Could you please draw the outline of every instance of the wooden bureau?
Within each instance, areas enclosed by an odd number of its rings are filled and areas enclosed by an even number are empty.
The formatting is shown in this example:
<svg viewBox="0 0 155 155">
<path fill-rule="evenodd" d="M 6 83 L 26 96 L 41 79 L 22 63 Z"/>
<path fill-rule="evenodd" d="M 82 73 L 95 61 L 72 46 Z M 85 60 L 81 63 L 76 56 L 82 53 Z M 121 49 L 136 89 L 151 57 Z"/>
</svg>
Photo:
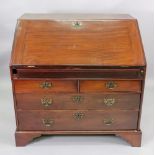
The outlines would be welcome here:
<svg viewBox="0 0 155 155">
<path fill-rule="evenodd" d="M 138 26 L 137 20 L 128 15 L 76 14 L 26 14 L 18 19 L 12 51 L 10 67 L 12 83 L 17 128 L 15 135 L 17 146 L 23 146 L 35 138 L 44 135 L 71 134 L 91 134 L 98 135 L 110 134 L 122 137 L 126 140 L 133 146 L 141 146 L 140 118 L 141 114 L 145 75 L 146 71 L 146 62 Z"/>
</svg>

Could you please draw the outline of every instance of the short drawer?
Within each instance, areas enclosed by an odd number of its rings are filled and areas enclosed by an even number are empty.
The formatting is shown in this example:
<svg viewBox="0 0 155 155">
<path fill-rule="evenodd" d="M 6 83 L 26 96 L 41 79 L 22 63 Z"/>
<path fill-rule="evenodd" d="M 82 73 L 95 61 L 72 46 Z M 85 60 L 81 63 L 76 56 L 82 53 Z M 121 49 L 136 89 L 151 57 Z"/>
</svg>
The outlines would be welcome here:
<svg viewBox="0 0 155 155">
<path fill-rule="evenodd" d="M 81 80 L 80 83 L 80 92 L 115 92 L 119 91 L 128 92 L 141 92 L 141 81 L 135 80 Z"/>
<path fill-rule="evenodd" d="M 136 111 L 127 111 L 107 112 L 100 110 L 97 111 L 93 110 L 82 110 L 78 111 L 74 110 L 60 111 L 62 110 L 51 111 L 47 110 L 49 111 L 19 111 L 17 112 L 18 118 L 18 130 L 25 130 L 23 131 L 30 130 L 32 131 L 37 130 L 66 130 L 88 130 L 123 130 L 136 129 L 137 127 L 138 112 Z"/>
<path fill-rule="evenodd" d="M 21 93 L 38 92 L 77 92 L 77 81 L 62 80 L 14 80 L 15 88 L 15 92 L 17 93 Z"/>
<path fill-rule="evenodd" d="M 57 110 L 64 110 L 83 109 L 96 109 L 105 110 L 116 109 L 133 110 L 137 110 L 139 109 L 140 99 L 140 94 L 136 93 L 113 93 L 115 94 L 108 93 L 104 94 L 100 93 L 99 94 L 95 93 L 81 94 L 77 94 L 69 93 L 71 94 L 59 93 L 60 94 L 52 93 L 32 93 L 34 94 L 26 93 L 17 93 L 16 95 L 17 107 L 18 109 L 29 110 L 50 110 L 48 109 Z"/>
</svg>

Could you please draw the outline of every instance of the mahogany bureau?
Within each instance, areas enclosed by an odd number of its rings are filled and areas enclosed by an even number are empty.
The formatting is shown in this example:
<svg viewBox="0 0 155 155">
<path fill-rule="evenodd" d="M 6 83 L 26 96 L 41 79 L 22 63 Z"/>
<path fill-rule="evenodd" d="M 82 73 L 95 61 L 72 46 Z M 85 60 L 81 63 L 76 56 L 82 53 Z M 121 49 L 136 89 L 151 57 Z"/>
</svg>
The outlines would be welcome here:
<svg viewBox="0 0 155 155">
<path fill-rule="evenodd" d="M 15 135 L 17 146 L 23 146 L 35 138 L 44 135 L 72 134 L 76 135 L 87 134 L 102 135 L 107 134 L 119 136 L 123 138 L 133 146 L 141 146 L 141 138 L 140 121 L 144 88 L 144 84 L 146 68 L 146 62 L 137 21 L 136 19 L 128 15 L 78 14 L 25 14 L 18 20 L 16 28 L 10 66 L 17 128 Z"/>
</svg>

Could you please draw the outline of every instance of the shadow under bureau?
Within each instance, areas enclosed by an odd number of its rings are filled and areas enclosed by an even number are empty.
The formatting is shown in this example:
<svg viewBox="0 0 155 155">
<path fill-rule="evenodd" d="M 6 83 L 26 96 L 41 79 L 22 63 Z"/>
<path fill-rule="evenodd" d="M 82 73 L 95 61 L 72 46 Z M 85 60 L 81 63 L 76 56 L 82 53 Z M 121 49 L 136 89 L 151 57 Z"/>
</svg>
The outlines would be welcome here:
<svg viewBox="0 0 155 155">
<path fill-rule="evenodd" d="M 76 14 L 25 14 L 18 20 L 14 39 L 10 67 L 17 127 L 15 135 L 17 146 L 23 146 L 35 138 L 43 135 L 72 134 L 76 135 L 81 134 L 91 134 L 98 135 L 110 134 L 122 137 L 126 140 L 133 146 L 141 146 L 141 140 L 140 120 L 144 87 L 145 74 L 146 70 L 146 63 L 138 26 L 137 20 L 128 15 Z"/>
</svg>

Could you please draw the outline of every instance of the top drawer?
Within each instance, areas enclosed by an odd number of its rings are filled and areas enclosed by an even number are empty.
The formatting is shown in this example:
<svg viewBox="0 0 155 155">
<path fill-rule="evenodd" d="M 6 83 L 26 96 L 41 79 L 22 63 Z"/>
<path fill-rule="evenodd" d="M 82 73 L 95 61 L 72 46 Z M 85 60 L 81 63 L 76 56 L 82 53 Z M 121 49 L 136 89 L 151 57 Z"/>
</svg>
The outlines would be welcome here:
<svg viewBox="0 0 155 155">
<path fill-rule="evenodd" d="M 126 92 L 141 92 L 141 81 L 135 80 L 117 80 L 113 79 L 115 80 L 81 80 L 80 83 L 80 92 L 117 92 L 121 91 Z"/>
<path fill-rule="evenodd" d="M 62 68 L 54 69 L 43 69 L 35 68 L 35 66 L 27 66 L 33 68 L 18 69 L 14 69 L 12 70 L 14 77 L 19 78 L 77 78 L 106 78 L 125 79 L 143 79 L 144 77 L 143 70 L 139 69 L 91 69 L 88 67 L 89 68 L 79 69 L 81 68 L 77 69 L 76 67 L 71 69 L 60 69 Z"/>
<path fill-rule="evenodd" d="M 14 82 L 15 92 L 18 93 L 22 93 L 39 92 L 77 92 L 77 81 L 59 80 L 15 80 Z"/>
</svg>

